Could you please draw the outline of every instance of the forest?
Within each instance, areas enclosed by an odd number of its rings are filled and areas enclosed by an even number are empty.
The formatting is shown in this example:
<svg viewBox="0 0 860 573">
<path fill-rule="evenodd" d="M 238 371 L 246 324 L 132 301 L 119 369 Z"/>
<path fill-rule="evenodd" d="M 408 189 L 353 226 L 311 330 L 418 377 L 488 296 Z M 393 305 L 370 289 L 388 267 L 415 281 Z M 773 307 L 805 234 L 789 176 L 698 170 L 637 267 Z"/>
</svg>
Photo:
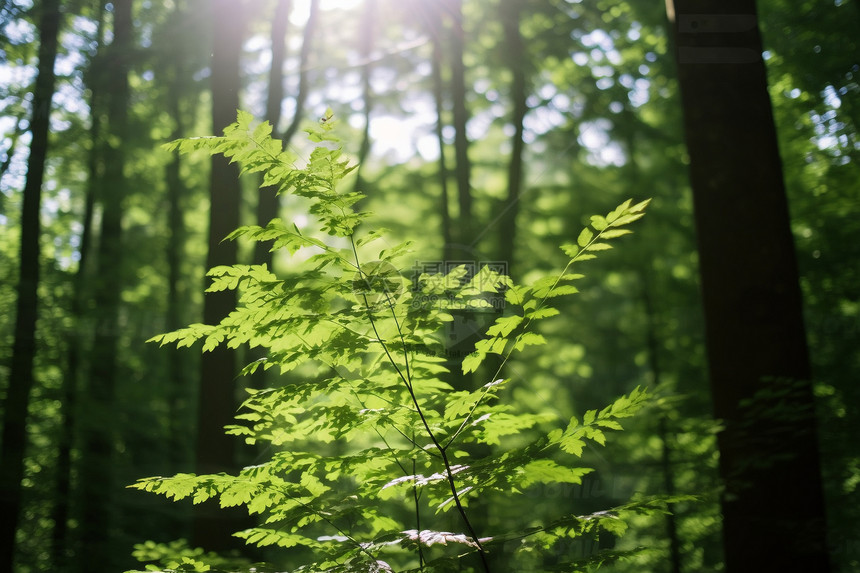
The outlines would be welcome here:
<svg viewBox="0 0 860 573">
<path fill-rule="evenodd" d="M 859 0 L 5 0 L 0 15 L 0 573 L 384 571 L 851 572 L 860 570 L 860 148 Z"/>
</svg>

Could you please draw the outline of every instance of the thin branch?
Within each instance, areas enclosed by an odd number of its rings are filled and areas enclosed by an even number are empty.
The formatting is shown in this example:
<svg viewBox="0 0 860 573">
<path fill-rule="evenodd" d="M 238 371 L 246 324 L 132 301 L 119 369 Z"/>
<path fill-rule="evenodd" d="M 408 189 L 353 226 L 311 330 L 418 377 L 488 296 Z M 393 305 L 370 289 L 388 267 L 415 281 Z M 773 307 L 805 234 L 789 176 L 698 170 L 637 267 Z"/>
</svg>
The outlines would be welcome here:
<svg viewBox="0 0 860 573">
<path fill-rule="evenodd" d="M 415 508 L 416 531 L 418 532 L 419 544 L 418 542 L 419 564 L 419 569 L 423 572 L 425 560 L 422 546 L 420 542 L 421 525 L 420 518 L 420 512 L 419 499 L 420 495 L 418 491 L 417 485 L 413 480 L 413 485 L 412 490 Z M 416 461 L 413 457 L 412 462 L 412 475 L 416 475 Z"/>
<path fill-rule="evenodd" d="M 497 369 L 491 378 L 490 382 L 497 380 L 502 370 L 510 358 L 522 336 L 528 332 L 528 329 L 534 319 L 534 315 L 543 307 L 561 281 L 568 272 L 571 266 L 587 251 L 589 247 L 600 239 L 604 232 L 611 229 L 617 225 L 610 223 L 603 229 L 597 232 L 588 243 L 577 252 L 575 256 L 570 259 L 551 287 L 532 312 L 532 316 L 528 318 L 523 327 L 523 330 L 517 336 L 509 347 Z M 478 398 L 465 417 L 455 433 L 450 437 L 444 448 L 446 449 L 450 447 L 456 439 L 463 431 L 471 419 L 474 412 L 487 394 L 491 386 L 485 385 L 485 389 Z"/>
<path fill-rule="evenodd" d="M 394 359 L 378 331 L 367 296 L 363 294 L 364 303 L 368 311 L 368 317 L 375 334 L 390 362 L 399 376 L 406 386 L 416 410 L 428 436 L 440 454 L 445 468 L 446 477 L 457 509 L 471 537 L 475 543 L 485 572 L 490 572 L 485 550 L 460 500 L 460 496 L 457 490 L 451 463 L 448 458 L 446 449 L 443 447 L 430 427 L 425 415 L 417 399 L 411 380 L 406 377 Z M 349 238 L 355 258 L 356 266 L 361 267 L 353 234 Z"/>
</svg>

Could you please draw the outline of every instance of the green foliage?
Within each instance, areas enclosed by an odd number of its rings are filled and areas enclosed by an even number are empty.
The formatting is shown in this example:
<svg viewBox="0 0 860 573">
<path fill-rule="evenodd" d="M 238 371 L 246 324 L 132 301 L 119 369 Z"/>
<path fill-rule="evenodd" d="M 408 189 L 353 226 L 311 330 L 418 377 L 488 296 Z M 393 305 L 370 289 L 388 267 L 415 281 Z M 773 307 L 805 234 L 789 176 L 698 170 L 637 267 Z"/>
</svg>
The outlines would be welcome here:
<svg viewBox="0 0 860 573">
<path fill-rule="evenodd" d="M 537 484 L 578 483 L 591 469 L 577 464 L 587 444 L 605 445 L 607 430 L 622 430 L 620 420 L 634 415 L 649 399 L 639 387 L 606 407 L 569 420 L 521 411 L 505 400 L 511 381 L 501 375 L 513 352 L 547 343 L 534 324 L 560 314 L 550 301 L 577 292 L 572 266 L 612 247 L 610 241 L 630 232 L 624 227 L 642 216 L 648 203 L 627 201 L 605 216 L 595 216 L 575 243 L 561 246 L 569 260 L 563 270 L 524 287 L 485 267 L 470 278 L 462 266 L 445 275 L 422 274 L 413 286 L 397 269 L 409 243 L 374 251 L 372 243 L 384 234 L 357 230 L 369 214 L 352 210 L 362 194 L 342 191 L 341 180 L 352 171 L 331 131 L 335 123 L 329 112 L 308 134 L 317 145 L 304 165 L 272 138 L 269 124 L 253 125 L 251 115 L 241 112 L 223 136 L 179 140 L 167 148 L 223 154 L 240 165 L 243 172 L 263 172 L 263 184 L 305 199 L 327 240 L 309 236 L 277 219 L 262 227 L 241 227 L 228 237 L 272 242 L 272 250 L 284 248 L 293 256 L 290 276 L 279 278 L 263 264 L 212 268 L 210 291 L 233 289 L 239 293 L 238 307 L 218 325 L 197 324 L 151 339 L 162 344 L 190 345 L 201 340 L 205 352 L 219 345 L 263 347 L 266 357 L 246 366 L 244 373 L 276 367 L 285 372 L 300 367 L 303 382 L 260 390 L 250 389 L 236 423 L 226 430 L 252 444 L 267 444 L 273 452 L 269 460 L 232 475 L 180 475 L 143 479 L 130 487 L 196 503 L 216 498 L 222 507 L 242 506 L 260 518 L 260 525 L 235 534 L 251 545 L 310 548 L 316 560 L 295 571 L 343 571 L 448 570 L 456 561 L 489 570 L 488 555 L 538 553 L 570 539 L 603 531 L 622 534 L 625 514 L 661 512 L 666 502 L 642 500 L 587 515 L 562 515 L 537 526 L 525 517 L 507 530 L 483 536 L 476 531 L 469 509 L 485 499 L 518 495 Z M 461 364 L 465 373 L 476 372 L 490 354 L 499 356 L 494 373 L 476 389 L 455 388 L 446 380 L 445 342 L 441 332 L 453 309 L 488 307 L 503 296 L 507 307 Z M 184 555 L 170 567 L 177 570 L 204 570 L 200 555 Z M 320 443 L 338 442 L 337 454 L 322 454 Z M 592 557 L 592 564 L 624 555 L 611 552 Z M 457 522 L 460 532 L 443 531 L 440 526 Z M 454 513 L 454 521 L 439 514 Z"/>
<path fill-rule="evenodd" d="M 147 563 L 145 571 L 157 571 L 165 569 L 175 571 L 202 571 L 247 569 L 251 566 L 246 560 L 239 558 L 226 558 L 211 552 L 207 553 L 202 549 L 189 547 L 186 540 L 178 540 L 170 543 L 162 544 L 149 541 L 135 545 L 132 556 L 140 562 Z"/>
</svg>

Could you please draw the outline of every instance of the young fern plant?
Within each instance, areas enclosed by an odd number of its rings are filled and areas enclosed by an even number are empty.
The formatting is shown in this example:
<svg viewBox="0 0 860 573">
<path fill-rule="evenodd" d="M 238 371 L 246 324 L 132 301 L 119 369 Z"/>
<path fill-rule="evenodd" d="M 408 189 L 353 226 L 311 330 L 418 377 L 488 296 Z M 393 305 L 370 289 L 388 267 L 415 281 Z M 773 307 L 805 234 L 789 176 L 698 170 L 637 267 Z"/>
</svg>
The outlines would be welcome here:
<svg viewBox="0 0 860 573">
<path fill-rule="evenodd" d="M 231 475 L 180 475 L 142 479 L 131 487 L 197 503 L 216 497 L 222 507 L 244 505 L 261 525 L 234 534 L 258 547 L 305 548 L 310 561 L 292 571 L 491 571 L 501 554 L 507 563 L 523 562 L 579 536 L 604 530 L 617 534 L 625 530 L 624 512 L 661 511 L 661 500 L 640 501 L 588 515 L 559 515 L 541 524 L 524 517 L 502 531 L 482 531 L 470 508 L 486 499 L 506 499 L 539 484 L 578 483 L 591 469 L 577 465 L 587 443 L 605 444 L 605 430 L 621 430 L 619 420 L 632 416 L 646 402 L 646 393 L 638 388 L 601 410 L 568 420 L 519 411 L 501 398 L 512 381 L 501 375 L 513 352 L 546 342 L 534 326 L 560 313 L 551 303 L 558 296 L 576 293 L 573 265 L 611 247 L 610 241 L 630 232 L 625 226 L 642 217 L 648 202 L 626 201 L 605 216 L 594 216 L 575 243 L 561 246 L 569 259 L 565 269 L 527 286 L 513 284 L 510 278 L 484 266 L 470 278 L 462 266 L 445 275 L 422 274 L 414 283 L 397 270 L 409 243 L 375 251 L 385 232 L 357 230 L 369 214 L 352 209 L 362 194 L 343 191 L 339 184 L 352 170 L 332 132 L 335 122 L 329 112 L 308 134 L 317 145 L 303 167 L 271 137 L 271 126 L 242 111 L 223 136 L 179 140 L 168 145 L 169 150 L 217 152 L 240 164 L 242 171 L 263 173 L 263 184 L 305 199 L 326 240 L 276 218 L 264 227 L 243 226 L 228 237 L 272 242 L 272 250 L 286 249 L 292 256 L 290 275 L 280 278 L 264 265 L 221 266 L 211 269 L 209 292 L 232 288 L 240 293 L 238 307 L 218 325 L 195 324 L 151 340 L 185 347 L 201 340 L 205 352 L 219 345 L 262 347 L 266 356 L 244 367 L 244 374 L 273 367 L 300 377 L 302 381 L 263 390 L 251 390 L 228 433 L 269 447 L 270 459 Z M 476 372 L 488 355 L 497 355 L 495 372 L 476 389 L 453 388 L 448 382 L 442 329 L 455 308 L 482 308 L 503 297 L 507 307 L 461 364 L 464 372 Z M 572 570 L 619 556 L 609 551 L 564 566 Z M 186 557 L 175 570 L 206 570 L 201 561 Z"/>
</svg>

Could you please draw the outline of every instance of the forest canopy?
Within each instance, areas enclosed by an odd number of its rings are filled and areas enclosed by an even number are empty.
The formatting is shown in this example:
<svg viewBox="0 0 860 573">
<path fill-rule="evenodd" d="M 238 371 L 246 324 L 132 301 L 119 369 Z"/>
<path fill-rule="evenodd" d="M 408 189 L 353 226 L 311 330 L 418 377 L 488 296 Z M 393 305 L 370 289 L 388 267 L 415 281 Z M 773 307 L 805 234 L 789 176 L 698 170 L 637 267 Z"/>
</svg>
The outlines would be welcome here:
<svg viewBox="0 0 860 573">
<path fill-rule="evenodd" d="M 336 460 L 370 444 L 337 442 L 352 426 L 313 426 L 315 446 L 276 441 L 264 448 L 238 427 L 276 407 L 263 397 L 309 391 L 313 372 L 298 359 L 327 357 L 338 368 L 343 339 L 307 340 L 303 356 L 286 353 L 291 334 L 245 326 L 193 344 L 258 296 L 293 285 L 292 309 L 325 310 L 335 323 L 352 303 L 374 309 L 392 298 L 445 293 L 491 278 L 495 293 L 462 294 L 480 308 L 409 316 L 408 331 L 444 343 L 439 361 L 420 365 L 436 385 L 414 396 L 416 412 L 452 390 L 464 405 L 475 392 L 492 393 L 494 407 L 462 450 L 463 474 L 444 463 L 450 483 L 490 493 L 464 500 L 476 536 L 455 518 L 428 535 L 412 520 L 413 544 L 429 551 L 399 571 L 473 543 L 533 515 L 529 528 L 568 527 L 565 543 L 535 543 L 519 566 L 547 572 L 596 566 L 615 571 L 737 571 L 810 565 L 811 570 L 853 571 L 860 565 L 858 412 L 860 225 L 852 215 L 858 198 L 858 0 L 609 1 L 597 0 L 11 0 L 0 4 L 0 429 L 0 573 L 176 568 L 199 561 L 229 572 L 265 563 L 282 572 L 313 561 L 314 548 L 245 545 L 261 526 L 246 509 L 168 501 L 127 486 L 149 476 L 239 475 L 276 458 L 307 468 L 313 455 Z M 591 426 L 629 399 L 638 412 L 579 451 L 580 473 L 557 470 L 567 462 L 529 448 L 543 437 Z M 234 126 L 238 115 L 250 129 L 269 129 L 266 150 L 283 162 L 249 167 L 202 143 Z M 327 192 L 341 197 L 337 213 L 280 188 L 337 149 L 345 166 Z M 586 276 L 557 286 L 550 280 L 628 208 L 645 207 L 648 214 L 578 271 Z M 528 472 L 508 481 L 473 468 L 507 450 L 520 452 Z M 341 392 L 331 381 L 315 401 L 276 406 L 288 421 L 316 412 Z M 352 228 L 370 267 L 348 268 L 334 251 L 348 247 Z M 405 427 L 406 417 L 362 413 L 366 428 Z M 454 559 L 443 567 L 510 568 L 489 549 L 487 562 Z M 558 286 L 573 296 L 549 297 L 553 309 L 529 308 L 523 292 L 548 296 Z M 549 516 L 602 516 L 599 534 Z M 145 342 L 167 332 L 186 332 L 179 349 Z M 313 289 L 332 267 L 341 270 L 325 295 Z M 310 471 L 296 477 L 310 492 L 326 481 Z M 400 472 L 416 484 L 437 472 L 427 467 Z M 627 506 L 622 528 L 601 512 Z M 534 311 L 542 312 L 525 339 L 517 338 Z M 427 427 L 443 434 L 449 408 Z M 254 343 L 278 332 L 284 347 Z M 372 346 L 390 334 L 360 331 Z M 384 495 L 412 490 L 398 481 Z M 442 495 L 424 482 L 429 502 Z M 508 343 L 518 351 L 499 362 Z"/>
</svg>

